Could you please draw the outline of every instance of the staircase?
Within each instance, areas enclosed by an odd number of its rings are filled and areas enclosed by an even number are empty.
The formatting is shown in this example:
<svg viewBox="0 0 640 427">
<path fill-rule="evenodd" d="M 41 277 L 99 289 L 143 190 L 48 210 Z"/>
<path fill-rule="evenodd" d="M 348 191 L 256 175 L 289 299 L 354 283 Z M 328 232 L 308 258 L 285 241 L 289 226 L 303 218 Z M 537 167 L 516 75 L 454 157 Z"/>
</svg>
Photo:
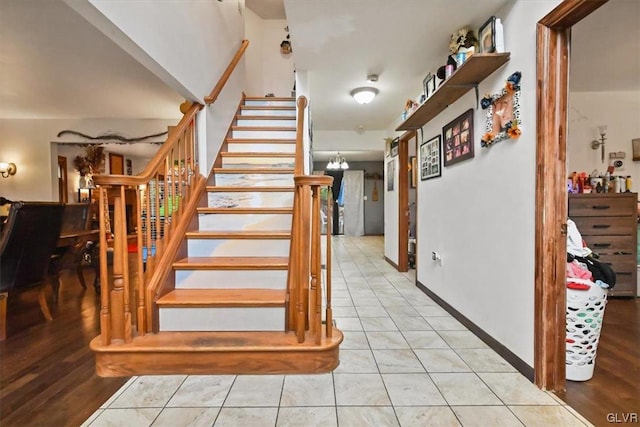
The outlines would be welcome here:
<svg viewBox="0 0 640 427">
<path fill-rule="evenodd" d="M 332 371 L 339 364 L 338 347 L 343 337 L 335 327 L 329 338 L 321 331 L 322 338 L 301 341 L 294 331 L 289 283 L 294 195 L 294 170 L 296 158 L 296 108 L 294 98 L 246 98 L 207 182 L 205 199 L 197 209 L 197 226 L 185 233 L 186 256 L 173 262 L 170 280 L 174 287 L 156 299 L 157 315 L 157 332 L 136 336 L 130 341 L 107 346 L 101 345 L 98 337 L 91 343 L 96 355 L 98 374 L 102 376 L 161 374 L 317 373 Z"/>
</svg>

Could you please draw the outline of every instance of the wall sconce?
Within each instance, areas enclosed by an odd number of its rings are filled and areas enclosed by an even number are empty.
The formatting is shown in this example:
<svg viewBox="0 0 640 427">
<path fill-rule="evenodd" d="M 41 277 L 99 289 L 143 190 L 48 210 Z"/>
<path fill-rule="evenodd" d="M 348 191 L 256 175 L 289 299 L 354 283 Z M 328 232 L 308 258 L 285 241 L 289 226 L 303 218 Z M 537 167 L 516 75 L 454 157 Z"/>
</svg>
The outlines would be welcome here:
<svg viewBox="0 0 640 427">
<path fill-rule="evenodd" d="M 326 169 L 331 170 L 344 170 L 349 169 L 349 166 L 347 162 L 344 157 L 340 156 L 340 153 L 338 152 L 335 158 L 330 158 L 330 160 L 327 166 L 326 165 Z"/>
<path fill-rule="evenodd" d="M 0 162 L 0 174 L 3 178 L 7 178 L 16 174 L 17 170 L 16 164 L 14 163 Z"/>
<path fill-rule="evenodd" d="M 591 143 L 591 147 L 593 150 L 597 150 L 599 146 L 601 149 L 601 159 L 602 163 L 604 163 L 605 155 L 605 146 L 606 134 L 607 126 L 605 125 L 600 125 L 602 126 L 598 126 L 598 131 L 600 135 L 600 140 L 593 140 Z"/>
</svg>

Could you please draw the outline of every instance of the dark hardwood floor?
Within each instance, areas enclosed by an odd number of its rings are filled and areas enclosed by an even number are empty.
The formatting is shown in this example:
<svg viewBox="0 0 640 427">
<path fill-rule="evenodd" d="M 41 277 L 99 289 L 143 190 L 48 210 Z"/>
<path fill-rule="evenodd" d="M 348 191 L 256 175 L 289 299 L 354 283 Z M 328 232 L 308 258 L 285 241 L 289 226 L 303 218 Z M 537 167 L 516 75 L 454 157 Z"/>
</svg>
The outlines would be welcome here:
<svg viewBox="0 0 640 427">
<path fill-rule="evenodd" d="M 55 306 L 51 301 L 51 290 L 48 288 L 48 298 L 54 320 L 48 323 L 42 315 L 38 302 L 38 290 L 30 290 L 9 296 L 7 314 L 7 339 L 0 344 L 0 423 L 1 427 L 46 426 L 79 426 L 126 382 L 128 378 L 101 378 L 96 375 L 94 357 L 88 346 L 90 340 L 99 334 L 99 301 L 91 284 L 94 276 L 92 271 L 85 270 L 88 290 L 82 289 L 77 278 L 68 272 L 63 272 L 59 301 Z"/>
<path fill-rule="evenodd" d="M 566 393 L 561 393 L 560 397 L 596 426 L 605 426 L 625 421 L 629 424 L 638 424 L 640 416 L 640 298 L 632 299 L 610 299 L 605 310 L 604 321 L 597 353 L 594 374 L 591 380 L 583 382 L 567 381 Z"/>
</svg>

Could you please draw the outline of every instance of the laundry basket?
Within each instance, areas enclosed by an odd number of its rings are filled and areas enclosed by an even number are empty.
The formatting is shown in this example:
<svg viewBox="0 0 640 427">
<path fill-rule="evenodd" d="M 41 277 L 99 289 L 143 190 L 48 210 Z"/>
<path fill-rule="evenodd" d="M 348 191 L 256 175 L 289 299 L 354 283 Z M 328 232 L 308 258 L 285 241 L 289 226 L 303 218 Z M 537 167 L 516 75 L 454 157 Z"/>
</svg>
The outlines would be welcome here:
<svg viewBox="0 0 640 427">
<path fill-rule="evenodd" d="M 606 303 L 607 291 L 589 280 L 570 279 L 571 281 L 567 286 L 566 337 L 566 379 L 574 381 L 585 381 L 592 378 L 595 364 L 596 355 Z M 581 285 L 587 285 L 589 289 L 572 289 L 571 282 Z"/>
</svg>

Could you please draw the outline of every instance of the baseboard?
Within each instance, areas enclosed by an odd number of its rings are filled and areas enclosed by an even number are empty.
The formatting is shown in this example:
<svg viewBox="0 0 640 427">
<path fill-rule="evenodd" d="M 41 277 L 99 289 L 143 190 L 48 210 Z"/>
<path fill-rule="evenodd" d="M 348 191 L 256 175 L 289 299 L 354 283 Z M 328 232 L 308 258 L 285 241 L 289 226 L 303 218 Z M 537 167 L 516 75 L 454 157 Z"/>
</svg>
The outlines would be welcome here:
<svg viewBox="0 0 640 427">
<path fill-rule="evenodd" d="M 532 382 L 534 382 L 534 369 L 494 338 L 450 305 L 420 282 L 416 279 L 416 286 L 431 298 L 457 320 L 461 323 L 492 349 L 495 351 L 517 370 Z"/>
<path fill-rule="evenodd" d="M 384 260 L 387 262 L 391 265 L 397 270 L 399 270 L 399 269 L 398 265 L 391 260 L 387 257 L 385 255 Z"/>
</svg>

